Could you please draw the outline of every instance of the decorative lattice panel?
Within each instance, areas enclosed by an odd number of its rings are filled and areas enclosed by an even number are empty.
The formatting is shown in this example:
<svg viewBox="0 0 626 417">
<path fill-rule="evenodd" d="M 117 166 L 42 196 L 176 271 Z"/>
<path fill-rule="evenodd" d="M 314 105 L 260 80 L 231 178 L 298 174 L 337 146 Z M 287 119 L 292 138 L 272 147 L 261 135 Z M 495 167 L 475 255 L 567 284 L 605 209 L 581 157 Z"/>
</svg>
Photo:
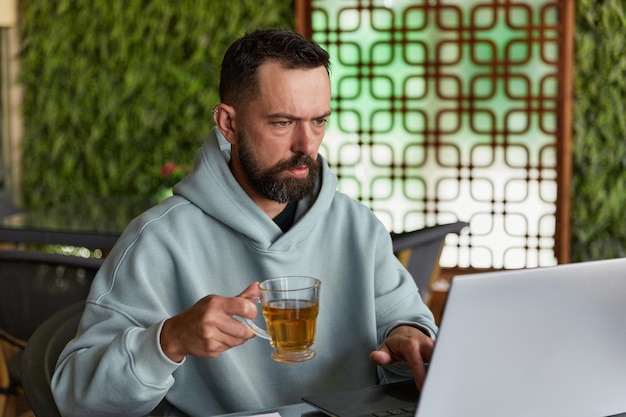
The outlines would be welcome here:
<svg viewBox="0 0 626 417">
<path fill-rule="evenodd" d="M 459 220 L 470 222 L 470 233 L 448 237 L 441 265 L 477 268 L 511 268 L 552 265 L 556 263 L 555 244 L 558 184 L 559 114 L 562 86 L 560 58 L 563 32 L 561 4 L 557 1 L 431 1 L 385 0 L 378 1 L 316 0 L 310 1 L 310 37 L 328 50 L 332 61 L 332 114 L 322 151 L 339 177 L 341 190 L 368 205 L 391 231 L 399 232 Z"/>
</svg>

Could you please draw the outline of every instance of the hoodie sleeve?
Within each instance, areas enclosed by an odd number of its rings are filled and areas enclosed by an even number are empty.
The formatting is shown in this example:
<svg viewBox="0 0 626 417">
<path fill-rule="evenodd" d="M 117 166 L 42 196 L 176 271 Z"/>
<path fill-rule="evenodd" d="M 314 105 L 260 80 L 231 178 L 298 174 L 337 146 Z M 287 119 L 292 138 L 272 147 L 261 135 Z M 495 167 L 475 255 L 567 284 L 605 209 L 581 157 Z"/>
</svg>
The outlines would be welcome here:
<svg viewBox="0 0 626 417">
<path fill-rule="evenodd" d="M 80 323 L 77 335 L 66 347 L 60 355 L 51 383 L 52 392 L 59 409 L 64 417 L 82 416 L 142 416 L 147 414 L 159 404 L 175 381 L 172 374 L 183 364 L 171 361 L 162 351 L 160 345 L 160 333 L 164 322 L 180 306 L 174 306 L 165 294 L 173 294 L 173 280 L 166 278 L 176 275 L 172 251 L 177 249 L 166 243 L 173 240 L 166 236 L 151 234 L 147 237 L 142 232 L 151 222 L 134 222 L 124 233 L 95 278 Z"/>
<path fill-rule="evenodd" d="M 93 304 L 88 304 L 81 323 L 90 323 L 96 318 L 99 322 L 86 329 L 84 324 L 79 328 L 79 339 L 67 347 L 61 355 L 51 383 L 55 400 L 62 416 L 142 416 L 147 414 L 158 405 L 174 382 L 172 374 L 180 365 L 169 360 L 160 349 L 159 336 L 163 321 L 147 328 L 132 326 L 127 322 L 125 330 L 118 334 L 114 333 L 124 319 L 114 312 Z M 106 399 L 115 398 L 114 403 Z"/>
<path fill-rule="evenodd" d="M 438 330 L 432 313 L 424 302 L 412 277 L 393 254 L 391 240 L 388 233 L 384 230 L 379 237 L 378 259 L 375 279 L 376 297 L 377 327 L 379 346 L 383 342 L 391 330 L 400 325 L 410 325 L 417 328 L 434 339 Z M 393 382 L 412 378 L 412 373 L 407 363 L 403 361 L 379 369 L 379 376 L 383 382 Z"/>
</svg>

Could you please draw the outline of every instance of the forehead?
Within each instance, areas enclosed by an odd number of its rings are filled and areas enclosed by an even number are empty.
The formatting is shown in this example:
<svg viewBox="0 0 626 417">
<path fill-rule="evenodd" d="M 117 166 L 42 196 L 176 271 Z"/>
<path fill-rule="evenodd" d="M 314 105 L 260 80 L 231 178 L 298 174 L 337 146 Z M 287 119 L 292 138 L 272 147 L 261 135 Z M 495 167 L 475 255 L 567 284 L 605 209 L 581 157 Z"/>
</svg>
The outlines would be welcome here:
<svg viewBox="0 0 626 417">
<path fill-rule="evenodd" d="M 258 97 L 254 100 L 255 104 L 260 106 L 269 113 L 281 113 L 315 117 L 330 111 L 330 81 L 326 69 L 322 66 L 310 69 L 289 69 L 282 67 L 278 62 L 269 61 L 260 66 L 258 71 L 259 91 Z"/>
</svg>

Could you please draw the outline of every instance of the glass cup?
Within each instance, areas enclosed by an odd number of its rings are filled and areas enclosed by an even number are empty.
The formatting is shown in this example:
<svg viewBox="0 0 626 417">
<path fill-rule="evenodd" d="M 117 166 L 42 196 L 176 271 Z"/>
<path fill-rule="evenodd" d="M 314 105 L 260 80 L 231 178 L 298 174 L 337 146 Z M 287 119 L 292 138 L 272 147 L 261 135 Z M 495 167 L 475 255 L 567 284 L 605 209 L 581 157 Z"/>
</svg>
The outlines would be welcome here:
<svg viewBox="0 0 626 417">
<path fill-rule="evenodd" d="M 303 276 L 287 276 L 266 280 L 259 284 L 262 293 L 259 300 L 254 300 L 260 303 L 267 328 L 267 332 L 255 325 L 252 321 L 245 319 L 244 321 L 256 335 L 268 340 L 275 349 L 271 356 L 275 361 L 289 363 L 303 362 L 313 358 L 317 355 L 310 347 L 314 342 L 316 323 L 319 307 L 319 293 L 321 281 L 315 278 Z"/>
</svg>

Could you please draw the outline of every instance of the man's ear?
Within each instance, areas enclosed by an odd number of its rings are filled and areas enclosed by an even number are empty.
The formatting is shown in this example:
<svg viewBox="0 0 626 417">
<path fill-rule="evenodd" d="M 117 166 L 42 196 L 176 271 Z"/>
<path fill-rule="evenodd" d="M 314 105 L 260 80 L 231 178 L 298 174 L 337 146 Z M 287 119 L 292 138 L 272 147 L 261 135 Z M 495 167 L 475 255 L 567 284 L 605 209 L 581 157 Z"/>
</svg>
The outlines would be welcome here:
<svg viewBox="0 0 626 417">
<path fill-rule="evenodd" d="M 214 107 L 213 112 L 213 117 L 217 127 L 228 142 L 232 144 L 236 144 L 236 139 L 237 137 L 235 127 L 235 111 L 233 107 L 223 103 L 220 103 Z"/>
</svg>

